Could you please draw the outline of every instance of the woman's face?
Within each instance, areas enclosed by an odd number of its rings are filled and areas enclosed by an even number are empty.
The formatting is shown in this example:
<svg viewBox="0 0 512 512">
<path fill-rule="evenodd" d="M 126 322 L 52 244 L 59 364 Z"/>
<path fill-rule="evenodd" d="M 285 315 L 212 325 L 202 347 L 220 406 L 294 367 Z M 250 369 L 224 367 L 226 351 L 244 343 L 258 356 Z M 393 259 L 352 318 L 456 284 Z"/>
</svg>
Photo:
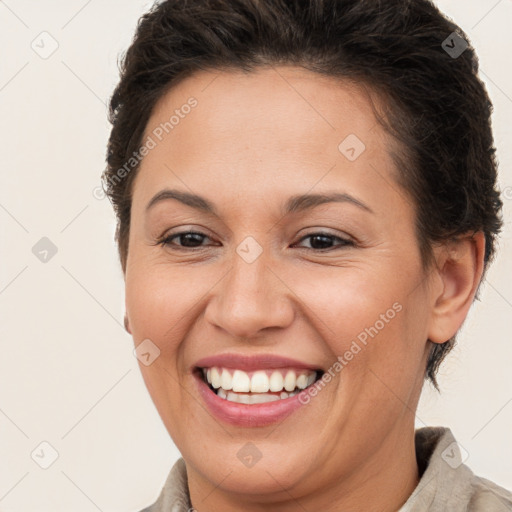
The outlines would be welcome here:
<svg viewBox="0 0 512 512">
<path fill-rule="evenodd" d="M 220 493 L 229 491 L 262 496 L 279 496 L 285 487 L 296 497 L 365 472 L 367 479 L 397 458 L 405 439 L 411 440 L 416 406 L 423 379 L 433 299 L 427 274 L 423 271 L 415 229 L 414 205 L 398 182 L 388 148 L 389 141 L 373 114 L 368 98 L 357 88 L 291 66 L 248 73 L 197 73 L 168 92 L 154 108 L 143 141 L 148 147 L 134 183 L 126 277 L 126 311 L 136 346 L 145 340 L 141 371 L 158 412 L 186 462 L 191 482 L 208 484 Z M 286 391 L 309 384 L 316 371 L 330 374 L 297 395 Z M 219 397 L 204 380 L 200 367 L 208 370 L 214 385 L 226 388 Z M 263 403 L 247 403 L 250 388 Z M 203 198 L 179 201 L 176 192 Z M 318 195 L 336 195 L 332 201 L 318 201 Z M 263 392 L 270 386 L 277 391 Z"/>
</svg>

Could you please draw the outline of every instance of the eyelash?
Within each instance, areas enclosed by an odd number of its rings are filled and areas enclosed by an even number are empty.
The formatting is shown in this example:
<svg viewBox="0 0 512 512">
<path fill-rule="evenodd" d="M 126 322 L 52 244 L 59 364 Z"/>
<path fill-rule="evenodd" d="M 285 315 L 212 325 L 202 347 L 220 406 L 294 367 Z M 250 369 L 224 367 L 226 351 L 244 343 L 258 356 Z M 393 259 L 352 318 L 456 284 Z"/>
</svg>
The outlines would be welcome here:
<svg viewBox="0 0 512 512">
<path fill-rule="evenodd" d="M 309 238 L 318 237 L 325 237 L 341 241 L 338 247 L 333 247 L 321 249 L 317 249 L 310 247 L 304 247 L 306 249 L 318 252 L 326 252 L 347 247 L 352 247 L 356 244 L 351 240 L 339 237 L 326 232 L 313 232 L 301 238 L 297 243 L 299 243 Z M 173 245 L 178 250 L 197 250 L 204 246 L 200 245 L 196 247 L 187 247 L 178 245 L 171 243 L 172 240 L 186 235 L 196 235 L 208 238 L 208 236 L 203 233 L 195 231 L 183 231 L 165 237 L 157 243 L 163 246 L 166 247 Z"/>
</svg>

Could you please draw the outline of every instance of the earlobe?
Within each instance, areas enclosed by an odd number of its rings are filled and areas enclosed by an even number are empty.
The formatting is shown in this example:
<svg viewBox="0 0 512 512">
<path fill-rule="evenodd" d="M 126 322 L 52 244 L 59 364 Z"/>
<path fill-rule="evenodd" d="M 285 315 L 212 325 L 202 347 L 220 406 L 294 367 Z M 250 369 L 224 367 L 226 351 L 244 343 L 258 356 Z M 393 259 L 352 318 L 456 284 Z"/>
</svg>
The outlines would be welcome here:
<svg viewBox="0 0 512 512">
<path fill-rule="evenodd" d="M 476 293 L 482 276 L 485 251 L 485 236 L 483 232 L 459 237 L 457 240 L 448 242 L 442 247 L 437 256 L 438 274 L 442 282 L 442 291 L 433 297 L 433 307 L 429 332 L 429 339 L 435 343 L 443 343 L 452 338 L 460 328 L 467 315 Z"/>
<path fill-rule="evenodd" d="M 126 331 L 130 334 L 132 334 L 130 327 L 129 320 L 127 315 L 125 312 L 124 321 L 124 327 Z"/>
</svg>

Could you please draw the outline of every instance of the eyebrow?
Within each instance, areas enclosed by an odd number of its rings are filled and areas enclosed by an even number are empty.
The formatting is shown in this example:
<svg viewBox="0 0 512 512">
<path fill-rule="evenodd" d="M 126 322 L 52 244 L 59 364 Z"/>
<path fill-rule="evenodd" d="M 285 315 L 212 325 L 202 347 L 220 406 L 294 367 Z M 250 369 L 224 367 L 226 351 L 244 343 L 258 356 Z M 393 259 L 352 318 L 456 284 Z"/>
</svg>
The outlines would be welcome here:
<svg viewBox="0 0 512 512">
<path fill-rule="evenodd" d="M 292 196 L 286 201 L 283 212 L 284 215 L 295 213 L 313 208 L 326 203 L 334 202 L 349 203 L 371 213 L 375 213 L 367 205 L 360 200 L 346 193 L 333 192 L 333 193 L 304 194 Z M 160 202 L 171 200 L 176 200 L 186 205 L 204 212 L 218 216 L 218 212 L 212 202 L 201 196 L 191 193 L 174 189 L 165 189 L 156 194 L 149 202 L 145 209 L 147 211 Z"/>
</svg>

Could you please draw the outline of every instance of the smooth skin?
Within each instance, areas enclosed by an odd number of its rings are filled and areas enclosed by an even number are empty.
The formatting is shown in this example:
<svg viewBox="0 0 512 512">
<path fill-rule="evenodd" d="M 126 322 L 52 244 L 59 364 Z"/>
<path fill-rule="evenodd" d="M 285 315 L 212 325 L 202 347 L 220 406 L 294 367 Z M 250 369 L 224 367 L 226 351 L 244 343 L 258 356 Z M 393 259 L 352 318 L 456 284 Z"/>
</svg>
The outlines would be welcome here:
<svg viewBox="0 0 512 512">
<path fill-rule="evenodd" d="M 393 142 L 376 121 L 366 89 L 291 66 L 278 66 L 246 73 L 230 71 L 196 73 L 166 93 L 157 104 L 146 127 L 146 137 L 193 96 L 198 104 L 144 157 L 134 183 L 128 256 L 125 275 L 127 323 L 136 345 L 149 338 L 162 352 L 151 366 L 140 365 L 145 383 L 165 425 L 186 462 L 192 506 L 200 512 L 325 510 L 396 511 L 411 494 L 419 480 L 414 448 L 414 419 L 423 381 L 430 340 L 441 344 L 456 333 L 467 315 L 482 274 L 485 240 L 482 232 L 434 247 L 435 265 L 424 269 L 415 232 L 414 202 L 397 182 L 397 171 L 388 152 Z M 259 428 L 237 427 L 221 422 L 206 410 L 191 372 L 194 363 L 205 356 L 231 352 L 246 354 L 271 353 L 295 358 L 328 370 L 365 328 L 370 328 L 396 302 L 403 308 L 311 401 L 277 424 Z M 291 195 L 333 192 L 348 194 L 368 208 L 350 201 L 332 202 L 283 215 L 284 205 Z M 166 188 L 200 195 L 215 205 L 215 215 L 170 198 L 146 207 L 153 197 Z M 367 148 L 352 162 L 337 147 L 349 134 L 355 134 Z M 248 264 L 235 249 L 249 235 L 264 249 L 256 260 Z M 256 465 L 248 469 L 236 454 L 250 440 L 263 455 Z M 200 232 L 203 236 L 174 236 L 187 231 Z"/>
</svg>

